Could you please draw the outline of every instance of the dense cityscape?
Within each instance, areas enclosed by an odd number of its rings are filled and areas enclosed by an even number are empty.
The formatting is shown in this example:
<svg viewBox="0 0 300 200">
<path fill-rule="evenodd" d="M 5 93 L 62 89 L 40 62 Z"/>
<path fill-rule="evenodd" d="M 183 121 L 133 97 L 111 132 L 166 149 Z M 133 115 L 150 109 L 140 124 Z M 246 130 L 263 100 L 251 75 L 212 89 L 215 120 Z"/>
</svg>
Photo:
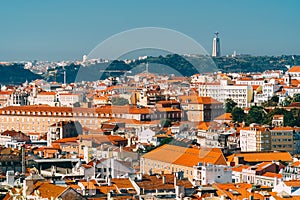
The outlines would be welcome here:
<svg viewBox="0 0 300 200">
<path fill-rule="evenodd" d="M 78 53 L 77 45 L 56 51 L 50 48 L 56 39 L 66 45 L 58 33 L 65 35 L 59 28 L 60 21 L 74 23 L 76 30 L 67 34 L 69 38 L 82 33 L 86 24 L 93 24 L 96 29 L 89 29 L 89 33 L 101 29 L 103 35 L 107 35 L 103 28 L 109 30 L 118 24 L 112 16 L 122 16 L 118 13 L 110 15 L 111 5 L 103 2 L 108 8 L 89 13 L 83 10 L 86 5 L 76 2 L 72 4 L 74 12 L 80 10 L 84 22 L 79 27 L 74 16 L 60 19 L 51 14 L 46 18 L 40 11 L 47 13 L 56 2 L 45 8 L 36 2 L 35 11 L 41 15 L 41 21 L 48 21 L 50 35 L 42 34 L 49 48 L 39 49 L 34 46 L 39 43 L 28 39 L 32 46 L 26 46 L 27 50 L 20 50 L 23 44 L 3 43 L 0 47 L 0 199 L 11 200 L 83 200 L 165 200 L 169 199 L 184 200 L 289 200 L 300 199 L 300 54 L 290 44 L 281 42 L 262 48 L 264 39 L 273 38 L 271 34 L 262 40 L 257 39 L 254 46 L 250 33 L 248 46 L 258 52 L 254 56 L 236 43 L 225 42 L 231 37 L 223 26 L 219 24 L 221 30 L 212 32 L 210 26 L 205 26 L 211 37 L 204 39 L 212 47 L 207 51 L 194 38 L 170 29 L 148 27 L 128 30 L 112 36 L 100 43 L 89 53 L 80 53 L 81 58 L 61 59 L 74 49 Z M 175 1 L 173 9 L 178 13 L 158 9 L 157 16 L 168 14 L 173 17 L 168 23 L 175 22 L 181 25 L 182 21 L 173 19 L 182 10 L 182 4 Z M 12 35 L 25 36 L 30 29 L 38 32 L 43 26 L 36 15 L 32 19 L 34 26 Z M 248 20 L 262 25 L 257 31 L 263 30 L 266 25 L 260 22 L 268 18 L 255 2 L 258 15 L 266 17 L 262 19 L 251 16 Z M 101 21 L 110 25 L 98 26 L 86 19 L 92 13 L 96 21 L 106 14 L 112 18 Z M 126 7 L 131 12 L 143 6 L 131 7 L 120 2 L 121 12 L 127 20 Z M 59 55 L 58 59 L 41 59 L 32 57 L 32 52 L 42 56 L 43 50 L 48 57 Z M 227 17 L 218 15 L 218 21 L 212 16 L 212 22 L 221 21 L 231 27 Z M 241 31 L 245 22 L 234 16 L 233 23 L 239 24 L 236 30 Z M 112 40 L 116 42 L 111 57 L 104 57 L 112 44 Z M 207 21 L 193 18 L 185 21 L 186 27 L 197 28 L 188 21 Z M 272 45 L 278 45 L 281 53 L 276 55 Z M 282 7 L 286 19 L 293 15 Z M 145 12 L 145 16 L 133 16 L 149 23 Z M 3 30 L 8 40 L 7 32 L 13 33 L 13 27 Z M 24 18 L 31 16 L 32 9 L 28 8 Z M 161 8 L 169 8 L 169 4 L 161 3 Z M 153 21 L 165 19 L 153 16 Z M 193 13 L 186 11 L 186 16 L 191 17 Z M 196 9 L 203 6 L 195 2 Z M 272 5 L 261 3 L 264 8 Z M 215 7 L 203 1 L 203 5 Z M 79 41 L 71 41 L 87 47 Z M 288 29 L 288 36 L 294 30 Z M 245 9 L 238 4 L 236 8 Z"/>
</svg>

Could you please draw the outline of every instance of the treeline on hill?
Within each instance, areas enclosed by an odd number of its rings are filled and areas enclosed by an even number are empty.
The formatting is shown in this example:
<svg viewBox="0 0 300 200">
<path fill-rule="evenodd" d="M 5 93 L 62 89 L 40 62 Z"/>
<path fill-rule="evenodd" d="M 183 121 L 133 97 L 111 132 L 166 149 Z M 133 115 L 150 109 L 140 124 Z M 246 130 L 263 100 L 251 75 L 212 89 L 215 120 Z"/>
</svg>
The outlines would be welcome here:
<svg viewBox="0 0 300 200">
<path fill-rule="evenodd" d="M 0 65 L 0 83 L 5 84 L 15 84 L 17 85 L 23 83 L 27 80 L 27 81 L 31 81 L 36 79 L 40 79 L 43 78 L 39 75 L 34 73 L 27 69 L 24 69 L 24 65 L 23 64 L 19 64 L 15 63 L 14 64 L 8 65 Z"/>
<path fill-rule="evenodd" d="M 170 55 L 154 57 L 150 56 L 148 58 L 141 60 L 136 60 L 128 64 L 123 61 L 115 60 L 109 63 L 102 63 L 86 66 L 72 64 L 64 67 L 56 67 L 56 69 L 51 69 L 45 77 L 47 77 L 46 80 L 51 81 L 55 80 L 53 74 L 49 76 L 50 71 L 57 70 L 56 77 L 56 82 L 63 82 L 64 78 L 64 70 L 66 70 L 67 83 L 78 81 L 87 80 L 92 81 L 106 78 L 112 76 L 118 77 L 124 74 L 124 71 L 135 70 L 139 68 L 140 72 L 144 71 L 146 63 L 148 63 L 150 68 L 150 72 L 153 72 L 163 74 L 169 74 L 174 72 L 175 75 L 188 76 L 199 73 L 210 72 L 214 72 L 221 69 L 224 72 L 262 72 L 266 70 L 281 70 L 286 71 L 287 69 L 286 65 L 295 65 L 300 62 L 300 56 L 248 56 L 226 57 L 212 58 L 209 56 L 188 57 L 175 54 L 168 54 Z M 216 65 L 216 67 L 212 69 L 213 61 Z"/>
<path fill-rule="evenodd" d="M 285 72 L 287 69 L 286 65 L 290 65 L 291 66 L 296 65 L 300 63 L 300 56 L 298 55 L 293 55 L 271 56 L 252 56 L 247 56 L 227 57 L 223 57 L 213 58 L 214 61 L 218 67 L 218 68 L 224 72 L 262 72 L 266 70 L 282 70 Z"/>
<path fill-rule="evenodd" d="M 232 120 L 235 122 L 239 123 L 243 122 L 247 125 L 249 125 L 253 123 L 262 124 L 272 125 L 272 120 L 275 114 L 276 115 L 283 115 L 284 117 L 284 126 L 289 126 L 293 127 L 295 126 L 300 127 L 300 110 L 295 108 L 290 110 L 290 111 L 285 109 L 281 107 L 277 107 L 275 106 L 279 106 L 278 103 L 278 97 L 274 96 L 267 102 L 265 102 L 263 106 L 251 106 L 249 111 L 246 114 L 243 109 L 239 107 L 237 107 L 237 105 L 233 100 L 229 99 L 226 100 L 225 105 L 225 112 L 233 114 L 232 115 Z M 290 104 L 292 102 L 300 102 L 300 95 L 294 95 L 294 97 L 290 99 L 286 98 L 281 106 Z M 267 112 L 267 111 L 264 107 L 266 106 L 270 106 L 275 108 Z"/>
</svg>

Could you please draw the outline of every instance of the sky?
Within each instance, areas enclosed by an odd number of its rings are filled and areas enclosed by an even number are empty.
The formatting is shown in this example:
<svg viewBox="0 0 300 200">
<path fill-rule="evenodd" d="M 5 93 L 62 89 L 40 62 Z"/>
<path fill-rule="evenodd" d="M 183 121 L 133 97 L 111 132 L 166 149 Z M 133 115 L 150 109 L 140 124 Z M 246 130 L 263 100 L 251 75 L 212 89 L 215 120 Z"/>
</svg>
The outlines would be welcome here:
<svg viewBox="0 0 300 200">
<path fill-rule="evenodd" d="M 184 0 L 153 0 L 149 1 L 131 0 L 94 0 L 87 0 L 83 1 L 75 0 L 53 0 L 49 1 L 31 0 L 5 0 L 0 2 L 0 22 L 1 26 L 0 33 L 0 61 L 43 60 L 55 61 L 68 60 L 80 60 L 84 54 L 89 54 L 97 45 L 113 35 L 130 29 L 146 27 L 158 27 L 175 30 L 190 37 L 202 45 L 207 52 L 211 52 L 212 46 L 213 33 L 218 30 L 221 43 L 221 49 L 222 55 L 232 54 L 235 49 L 236 53 L 258 55 L 284 55 L 300 54 L 300 10 L 300 0 L 288 0 L 284 1 L 274 0 L 253 0 L 249 1 L 233 0 Z M 108 47 L 108 51 L 114 51 L 118 46 Z M 178 47 L 182 46 L 179 40 Z"/>
</svg>

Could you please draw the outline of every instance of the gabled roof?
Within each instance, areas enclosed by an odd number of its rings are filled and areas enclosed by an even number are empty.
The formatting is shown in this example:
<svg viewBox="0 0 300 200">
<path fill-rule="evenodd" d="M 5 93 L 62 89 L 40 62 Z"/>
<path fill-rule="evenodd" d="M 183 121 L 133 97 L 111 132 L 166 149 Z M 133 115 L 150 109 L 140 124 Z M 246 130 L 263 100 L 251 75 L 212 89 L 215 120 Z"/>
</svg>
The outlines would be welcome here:
<svg viewBox="0 0 300 200">
<path fill-rule="evenodd" d="M 69 188 L 61 186 L 60 186 L 47 182 L 37 182 L 35 185 L 35 189 L 33 190 L 38 190 L 42 198 L 46 198 L 51 199 L 51 197 L 54 197 L 54 199 L 58 198 L 58 197 Z M 35 192 L 31 193 L 34 194 L 34 193 Z"/>
<path fill-rule="evenodd" d="M 166 190 L 170 189 L 174 189 L 174 174 L 164 174 L 162 175 L 151 175 L 153 176 L 147 175 L 143 175 L 142 180 L 136 182 L 136 183 L 140 188 L 144 188 L 144 190 L 150 190 L 161 189 L 161 190 L 165 189 Z M 186 188 L 193 188 L 192 184 L 191 183 L 188 179 L 184 179 L 180 180 L 180 178 L 177 183 L 179 186 L 183 186 Z M 163 183 L 162 178 L 162 176 L 165 176 L 166 180 L 166 183 Z"/>
<path fill-rule="evenodd" d="M 272 164 L 272 162 L 263 162 L 256 165 L 256 168 L 257 166 L 256 171 L 260 171 L 264 169 Z"/>
</svg>

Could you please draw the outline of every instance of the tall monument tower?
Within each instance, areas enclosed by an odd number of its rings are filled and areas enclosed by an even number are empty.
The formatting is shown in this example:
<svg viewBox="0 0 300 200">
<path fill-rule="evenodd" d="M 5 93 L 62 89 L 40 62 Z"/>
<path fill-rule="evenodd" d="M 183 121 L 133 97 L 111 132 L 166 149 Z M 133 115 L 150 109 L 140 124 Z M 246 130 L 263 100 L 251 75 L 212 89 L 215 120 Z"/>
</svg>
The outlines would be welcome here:
<svg viewBox="0 0 300 200">
<path fill-rule="evenodd" d="M 218 36 L 218 34 L 220 33 L 216 32 L 213 34 L 215 35 L 213 39 L 213 44 L 212 53 L 212 57 L 219 57 L 221 56 L 220 45 L 220 40 Z"/>
</svg>

